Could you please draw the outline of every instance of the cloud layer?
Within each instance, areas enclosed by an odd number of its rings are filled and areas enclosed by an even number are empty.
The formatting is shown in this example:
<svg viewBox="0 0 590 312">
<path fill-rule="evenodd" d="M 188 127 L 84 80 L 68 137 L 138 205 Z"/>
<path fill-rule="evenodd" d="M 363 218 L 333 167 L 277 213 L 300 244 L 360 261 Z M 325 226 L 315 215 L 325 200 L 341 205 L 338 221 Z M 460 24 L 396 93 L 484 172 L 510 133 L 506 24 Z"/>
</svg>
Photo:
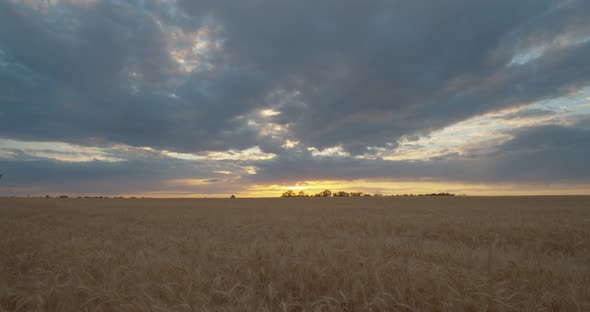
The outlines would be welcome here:
<svg viewBox="0 0 590 312">
<path fill-rule="evenodd" d="M 11 0 L 0 2 L 0 137 L 5 143 L 0 148 L 0 169 L 16 176 L 9 186 L 14 189 L 44 184 L 43 176 L 75 186 L 80 177 L 97 184 L 92 187 L 113 193 L 106 181 L 120 180 L 118 189 L 128 192 L 184 190 L 188 186 L 211 193 L 224 193 L 228 186 L 245 190 L 253 183 L 287 183 L 323 179 L 366 179 L 463 181 L 491 183 L 545 181 L 560 183 L 590 183 L 590 173 L 583 162 L 589 155 L 588 108 L 579 97 L 590 84 L 590 4 L 586 1 L 506 1 L 480 2 L 461 0 L 425 1 L 292 1 L 258 0 L 239 1 L 185 0 L 101 1 L 79 0 L 57 1 Z M 513 128 L 492 131 L 493 125 L 483 127 L 488 138 L 461 143 L 461 149 L 423 139 L 468 120 L 507 110 L 500 118 Z M 101 149 L 106 156 L 91 161 L 77 162 L 55 156 L 66 145 L 56 145 L 52 153 L 29 152 L 13 143 L 18 142 L 58 142 L 72 146 Z M 413 142 L 427 142 L 416 156 L 398 157 Z M 563 101 L 559 109 L 538 106 L 549 100 Z M 219 160 L 219 153 L 243 156 Z M 121 146 L 129 151 L 121 157 Z"/>
</svg>

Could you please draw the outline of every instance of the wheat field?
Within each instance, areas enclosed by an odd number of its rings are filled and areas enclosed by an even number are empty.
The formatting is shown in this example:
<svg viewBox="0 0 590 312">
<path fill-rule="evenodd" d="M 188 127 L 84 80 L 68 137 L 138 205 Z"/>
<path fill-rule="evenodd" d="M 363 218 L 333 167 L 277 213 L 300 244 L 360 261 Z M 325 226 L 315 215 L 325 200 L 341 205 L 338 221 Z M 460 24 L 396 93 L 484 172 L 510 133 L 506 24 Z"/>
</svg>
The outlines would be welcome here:
<svg viewBox="0 0 590 312">
<path fill-rule="evenodd" d="M 0 199 L 0 311 L 590 311 L 590 197 L 429 197 L 248 199 Z"/>
</svg>

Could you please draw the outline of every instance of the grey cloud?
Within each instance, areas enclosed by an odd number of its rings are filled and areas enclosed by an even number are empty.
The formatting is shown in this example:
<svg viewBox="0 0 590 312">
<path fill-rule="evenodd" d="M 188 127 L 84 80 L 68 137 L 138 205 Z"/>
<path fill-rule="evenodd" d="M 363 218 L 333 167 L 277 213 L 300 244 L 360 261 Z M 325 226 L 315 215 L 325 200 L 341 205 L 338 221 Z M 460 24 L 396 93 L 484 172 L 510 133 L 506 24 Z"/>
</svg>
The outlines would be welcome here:
<svg viewBox="0 0 590 312">
<path fill-rule="evenodd" d="M 150 192 L 198 194 L 236 192 L 247 186 L 234 183 L 240 174 L 246 174 L 239 164 L 224 162 L 189 161 L 160 156 L 156 154 L 142 155 L 136 154 L 135 158 L 124 161 L 114 162 L 101 161 L 77 162 L 68 162 L 29 156 L 24 153 L 20 153 L 11 158 L 0 158 L 0 166 L 3 176 L 1 183 L 2 195 L 8 195 L 12 191 L 16 195 L 26 195 L 27 190 L 42 192 L 54 192 L 114 195 L 134 193 L 146 193 Z M 183 179 L 192 180 L 196 179 L 203 180 L 204 184 L 196 185 L 181 182 Z M 235 174 L 230 176 L 214 172 L 221 170 L 232 170 Z M 131 152 L 126 154 L 131 157 Z"/>
<path fill-rule="evenodd" d="M 26 6 L 8 2 L 0 3 L 0 48 L 4 52 L 7 65 L 0 69 L 0 91 L 6 95 L 0 108 L 0 136 L 18 139 L 63 141 L 89 145 L 89 141 L 109 143 L 122 143 L 138 146 L 149 146 L 178 151 L 222 150 L 230 148 L 244 149 L 253 146 L 256 133 L 243 122 L 234 118 L 249 109 L 244 103 L 253 102 L 260 87 L 255 78 L 256 72 L 240 71 L 233 68 L 217 71 L 210 76 L 195 74 L 189 77 L 181 73 L 179 64 L 171 59 L 166 34 L 157 23 L 153 14 L 125 4 L 98 0 L 96 7 L 84 8 L 64 5 L 49 13 L 32 10 Z"/>
<path fill-rule="evenodd" d="M 538 117 L 547 117 L 552 116 L 558 114 L 556 111 L 552 111 L 552 110 L 532 108 L 533 109 L 527 109 L 503 115 L 498 117 L 499 119 L 503 119 L 507 120 L 514 119 L 531 118 Z"/>
<path fill-rule="evenodd" d="M 543 178 L 585 180 L 590 176 L 582 159 L 588 156 L 587 130 L 580 121 L 575 127 L 533 128 L 514 132 L 514 139 L 490 155 L 411 162 L 312 156 L 307 147 L 327 148 L 338 145 L 353 156 L 371 154 L 371 147 L 395 147 L 399 138 L 415 138 L 475 115 L 561 96 L 590 84 L 590 41 L 579 40 L 590 33 L 589 1 L 510 0 L 490 1 L 447 0 L 438 1 L 332 0 L 321 1 L 253 0 L 154 1 L 143 2 L 97 1 L 97 6 L 81 7 L 63 4 L 41 12 L 15 2 L 0 1 L 0 137 L 36 141 L 63 141 L 88 146 L 111 146 L 118 143 L 184 152 L 212 150 L 244 149 L 257 145 L 264 151 L 279 155 L 276 159 L 257 163 L 259 174 L 243 181 L 300 180 L 315 178 L 345 179 L 381 177 L 408 179 L 424 177 L 471 181 L 525 181 Z M 27 161 L 4 160 L 4 168 L 24 170 L 30 166 L 41 174 L 44 167 L 54 171 L 39 175 L 57 178 L 62 167 L 64 181 L 103 175 L 105 180 L 120 177 L 155 179 L 164 176 L 201 176 L 205 179 L 218 179 L 199 171 L 173 169 L 185 167 L 187 162 L 131 160 L 121 163 L 88 163 L 68 164 L 38 159 Z M 206 68 L 187 73 L 171 55 L 170 30 L 192 32 L 207 28 L 210 39 L 221 44 L 220 49 L 199 55 Z M 255 111 L 272 107 L 282 113 L 267 120 L 287 128 L 287 134 L 273 135 L 260 134 L 247 120 Z M 513 64 L 514 55 L 523 55 L 543 45 L 549 45 L 539 57 Z M 302 142 L 297 148 L 282 148 L 285 139 Z M 190 48 L 190 42 L 178 43 Z M 147 172 L 138 169 L 152 166 Z"/>
<path fill-rule="evenodd" d="M 508 66 L 515 54 L 534 48 L 536 44 L 549 42 L 559 35 L 581 35 L 590 24 L 585 17 L 590 7 L 585 1 L 556 2 L 552 1 L 506 1 L 480 2 L 447 0 L 434 3 L 427 1 L 324 1 L 320 3 L 307 1 L 180 1 L 191 13 L 211 16 L 224 26 L 225 51 L 237 64 L 249 64 L 251 68 L 272 75 L 274 83 L 288 90 L 298 90 L 307 109 L 293 111 L 288 107 L 283 111 L 282 122 L 293 124 L 294 135 L 306 144 L 321 148 L 340 145 L 352 153 L 362 153 L 366 146 L 382 146 L 386 143 L 394 143 L 402 135 L 422 134 L 484 112 L 559 96 L 589 83 L 590 73 L 579 65 L 587 63 L 588 43 L 549 51 L 539 60 L 516 67 Z"/>
<path fill-rule="evenodd" d="M 309 146 L 323 148 L 339 145 L 352 154 L 364 154 L 369 146 L 393 145 L 401 136 L 423 134 L 475 115 L 497 109 L 562 95 L 590 82 L 589 66 L 585 66 L 590 42 L 548 51 L 541 59 L 519 66 L 507 66 L 515 54 L 560 35 L 578 35 L 590 25 L 584 18 L 590 6 L 584 1 L 508 1 L 478 2 L 458 0 L 430 1 L 284 1 L 180 1 L 175 2 L 145 1 L 142 8 L 134 4 L 104 1 L 87 8 L 63 5 L 49 13 L 30 10 L 25 6 L 9 2 L 1 3 L 0 48 L 9 55 L 9 67 L 0 71 L 3 93 L 10 95 L 1 112 L 0 135 L 13 138 L 55 140 L 82 143 L 89 139 L 182 151 L 241 149 L 260 144 L 263 139 L 241 117 L 258 108 L 275 105 L 282 113 L 275 122 L 291 125 L 291 136 Z M 223 49 L 203 56 L 213 66 L 212 70 L 197 71 L 187 76 L 179 73 L 180 67 L 170 56 L 165 29 L 177 27 L 189 32 L 208 25 L 211 37 L 223 43 Z"/>
<path fill-rule="evenodd" d="M 513 139 L 497 147 L 495 152 L 484 155 L 449 155 L 427 161 L 392 161 L 380 159 L 361 159 L 349 157 L 314 157 L 305 148 L 294 148 L 272 160 L 264 161 L 190 161 L 171 158 L 154 151 L 121 151 L 108 153 L 113 157 L 129 160 L 118 162 L 92 161 L 88 162 L 65 162 L 31 156 L 24 152 L 14 154 L 12 158 L 0 158 L 0 166 L 3 170 L 2 191 L 3 195 L 19 192 L 18 194 L 45 192 L 79 193 L 113 195 L 134 193 L 211 194 L 237 193 L 248 190 L 249 184 L 292 184 L 303 181 L 326 180 L 380 179 L 391 181 L 447 181 L 481 183 L 542 183 L 590 184 L 590 170 L 586 163 L 590 156 L 590 123 L 580 122 L 572 126 L 547 125 L 512 130 Z M 199 179 L 203 184 L 195 185 L 183 183 L 182 179 Z M 258 172 L 255 176 L 246 173 L 248 166 L 255 166 Z"/>
<path fill-rule="evenodd" d="M 258 164 L 259 170 L 258 175 L 248 178 L 256 182 L 272 182 L 294 183 L 299 181 L 326 180 L 383 179 L 394 181 L 413 181 L 427 179 L 435 181 L 452 181 L 486 183 L 519 183 L 523 182 L 566 183 L 590 183 L 590 167 L 586 165 L 590 157 L 590 123 L 580 123 L 573 126 L 544 125 L 510 131 L 514 138 L 496 148 L 495 152 L 484 155 L 451 155 L 426 161 L 394 161 L 379 159 L 363 159 L 347 157 L 319 157 L 313 158 L 304 153 L 299 156 L 290 155 L 277 158 L 267 162 Z"/>
<path fill-rule="evenodd" d="M 506 153 L 520 151 L 545 151 L 553 149 L 558 152 L 560 151 L 566 153 L 570 151 L 581 152 L 590 152 L 590 122 L 586 122 L 582 121 L 571 127 L 555 125 L 542 126 L 525 128 L 512 131 L 514 138 L 502 146 L 501 153 Z"/>
</svg>

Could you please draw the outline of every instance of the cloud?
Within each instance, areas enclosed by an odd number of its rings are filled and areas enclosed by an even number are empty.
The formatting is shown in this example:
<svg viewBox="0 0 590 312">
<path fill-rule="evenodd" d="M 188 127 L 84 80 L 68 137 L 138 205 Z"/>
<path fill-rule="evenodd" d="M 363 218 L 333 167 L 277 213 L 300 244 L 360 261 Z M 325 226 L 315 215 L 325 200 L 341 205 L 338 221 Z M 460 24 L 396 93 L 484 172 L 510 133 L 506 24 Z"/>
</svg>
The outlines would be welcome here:
<svg viewBox="0 0 590 312">
<path fill-rule="evenodd" d="M 581 159 L 588 156 L 585 107 L 572 108 L 566 121 L 560 120 L 562 111 L 535 107 L 499 117 L 512 128 L 494 131 L 495 136 L 462 143 L 455 150 L 439 142 L 433 153 L 421 138 L 435 137 L 436 132 L 479 116 L 570 96 L 590 85 L 590 3 L 582 0 L 489 1 L 447 0 L 436 1 L 332 0 L 319 1 L 247 0 L 105 1 L 75 0 L 44 1 L 12 0 L 0 2 L 0 138 L 20 141 L 69 143 L 78 146 L 80 153 L 46 150 L 0 149 L 0 161 L 9 170 L 24 171 L 18 186 L 44 182 L 44 176 L 67 181 L 120 179 L 133 190 L 177 187 L 184 190 L 187 181 L 204 181 L 210 191 L 222 184 L 331 179 L 380 178 L 393 179 L 430 179 L 481 182 L 551 180 L 587 181 L 590 175 Z M 412 144 L 421 151 L 413 157 L 388 158 Z M 230 181 L 214 171 L 250 172 Z M 84 149 L 106 149 L 106 154 L 94 160 Z M 125 146 L 130 152 L 122 156 L 116 146 Z M 546 116 L 553 124 L 539 124 Z M 151 179 L 155 185 L 142 184 Z"/>
<path fill-rule="evenodd" d="M 236 159 L 217 160 L 203 159 L 185 159 L 168 156 L 166 152 L 128 147 L 94 150 L 105 157 L 115 157 L 118 161 L 93 160 L 81 161 L 65 161 L 54 158 L 56 153 L 43 146 L 44 154 L 34 153 L 34 149 L 24 150 L 13 149 L 16 153 L 3 157 L 0 152 L 0 166 L 3 170 L 2 186 L 5 194 L 31 194 L 52 193 L 115 195 L 122 194 L 143 194 L 149 196 L 201 196 L 230 194 L 247 194 L 265 189 L 273 185 L 303 185 L 312 181 L 366 181 L 369 188 L 370 181 L 379 181 L 380 188 L 385 192 L 389 182 L 392 188 L 412 182 L 413 187 L 423 188 L 432 185 L 492 185 L 485 188 L 493 192 L 493 185 L 507 184 L 516 185 L 530 185 L 544 183 L 545 187 L 585 185 L 590 185 L 590 171 L 586 165 L 590 155 L 590 124 L 583 121 L 570 126 L 542 125 L 507 131 L 511 139 L 493 148 L 493 152 L 482 154 L 447 155 L 429 160 L 392 160 L 355 158 L 341 153 L 316 155 L 311 151 L 296 146 L 288 153 L 267 160 L 248 159 L 244 160 Z"/>
<path fill-rule="evenodd" d="M 256 183 L 295 183 L 300 181 L 329 180 L 383 179 L 393 182 L 400 181 L 418 181 L 422 180 L 482 183 L 532 183 L 542 181 L 546 183 L 590 183 L 590 169 L 585 165 L 590 156 L 590 123 L 581 122 L 573 126 L 545 125 L 534 126 L 507 131 L 511 139 L 493 148 L 493 152 L 483 154 L 447 155 L 429 160 L 397 160 L 367 159 L 339 156 L 312 157 L 306 153 L 281 157 L 262 163 L 257 164 L 259 169 L 256 175 L 246 178 Z"/>
<path fill-rule="evenodd" d="M 59 9 L 38 12 L 18 3 L 4 2 L 0 4 L 0 44 L 4 65 L 0 73 L 0 93 L 5 95 L 0 110 L 0 135 L 14 139 L 65 141 L 80 144 L 87 142 L 120 143 L 136 146 L 149 146 L 178 151 L 223 150 L 230 148 L 242 149 L 254 146 L 256 131 L 234 117 L 248 111 L 248 97 L 254 101 L 259 83 L 256 74 L 234 68 L 205 73 L 195 72 L 187 75 L 170 53 L 176 42 L 172 30 L 160 25 L 157 14 L 123 3 L 103 1 L 89 8 L 63 4 L 56 5 Z"/>
<path fill-rule="evenodd" d="M 16 159 L 0 158 L 0 165 L 3 169 L 2 185 L 3 195 L 17 195 L 53 193 L 113 195 L 126 194 L 166 194 L 170 196 L 189 196 L 213 194 L 237 193 L 247 188 L 245 184 L 236 183 L 236 176 L 227 177 L 213 171 L 221 169 L 231 170 L 236 175 L 248 173 L 238 166 L 166 159 L 139 159 L 117 162 L 94 161 L 86 162 L 66 162 L 42 158 Z M 197 180 L 203 183 L 188 183 Z"/>
<path fill-rule="evenodd" d="M 297 92 L 297 109 L 291 108 L 292 101 L 279 105 L 282 123 L 291 124 L 296 139 L 308 145 L 323 148 L 339 145 L 352 154 L 365 154 L 368 146 L 383 146 L 387 143 L 394 143 L 403 135 L 424 134 L 478 114 L 563 95 L 571 90 L 589 84 L 590 73 L 578 66 L 587 62 L 586 56 L 590 45 L 579 40 L 590 24 L 584 17 L 590 6 L 582 0 L 559 3 L 548 1 L 498 1 L 485 3 L 468 1 L 407 2 L 387 1 L 333 1 L 311 2 L 243 1 L 238 3 L 221 1 L 187 1 L 180 3 L 193 14 L 210 16 L 224 27 L 224 51 L 231 60 L 273 77 L 273 84 L 290 92 Z M 508 66 L 515 55 L 541 44 L 552 46 L 542 56 L 516 67 Z"/>
<path fill-rule="evenodd" d="M 237 183 L 241 178 L 254 173 L 255 169 L 246 162 L 238 158 L 220 159 L 212 160 L 206 157 L 186 159 L 170 156 L 168 152 L 145 148 L 136 148 L 128 146 L 115 146 L 107 148 L 90 148 L 55 142 L 50 143 L 6 141 L 0 141 L 5 147 L 0 146 L 0 171 L 3 175 L 2 182 L 3 195 L 10 194 L 24 195 L 29 194 L 54 193 L 114 195 L 123 194 L 164 194 L 180 196 L 188 196 L 214 194 L 235 193 L 246 188 L 244 184 Z M 201 181 L 201 183 L 191 183 L 191 181 Z"/>
<path fill-rule="evenodd" d="M 526 109 L 500 116 L 501 119 L 520 119 L 533 118 L 546 117 L 550 117 L 556 114 L 558 114 L 554 111 L 553 111 L 545 109 L 539 109 L 534 108 L 530 109 Z"/>
<path fill-rule="evenodd" d="M 2 94 L 6 95 L 0 117 L 0 136 L 22 139 L 55 140 L 79 143 L 91 140 L 188 152 L 250 148 L 265 140 L 243 117 L 256 111 L 276 111 L 275 122 L 290 126 L 289 133 L 292 139 L 320 149 L 340 145 L 351 154 L 367 154 L 368 147 L 394 144 L 403 135 L 424 134 L 475 115 L 502 108 L 558 96 L 589 83 L 590 72 L 585 69 L 590 42 L 582 39 L 590 25 L 584 17 L 590 6 L 584 1 L 557 3 L 553 1 L 500 1 L 481 3 L 455 0 L 402 2 L 373 0 L 361 3 L 354 1 L 240 1 L 179 1 L 175 2 L 53 1 L 43 10 L 31 9 L 30 2 L 2 2 L 0 40 L 6 66 L 1 72 Z M 542 44 L 549 45 L 542 56 L 518 66 L 508 66 L 516 54 Z"/>
</svg>

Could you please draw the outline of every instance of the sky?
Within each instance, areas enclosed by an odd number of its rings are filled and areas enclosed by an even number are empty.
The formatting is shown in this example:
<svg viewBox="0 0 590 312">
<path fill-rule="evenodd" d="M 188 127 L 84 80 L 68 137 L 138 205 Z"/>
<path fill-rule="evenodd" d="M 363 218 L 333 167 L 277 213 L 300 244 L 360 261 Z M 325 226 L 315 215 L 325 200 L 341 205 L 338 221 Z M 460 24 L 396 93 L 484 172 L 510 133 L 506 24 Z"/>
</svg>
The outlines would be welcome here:
<svg viewBox="0 0 590 312">
<path fill-rule="evenodd" d="M 0 196 L 87 195 L 173 197 L 252 197 L 277 196 L 289 189 L 314 193 L 325 189 L 387 194 L 446 192 L 481 195 L 590 194 L 590 1 L 581 0 L 448 0 L 430 1 L 364 0 L 4 0 L 0 2 L 0 175 Z"/>
</svg>

